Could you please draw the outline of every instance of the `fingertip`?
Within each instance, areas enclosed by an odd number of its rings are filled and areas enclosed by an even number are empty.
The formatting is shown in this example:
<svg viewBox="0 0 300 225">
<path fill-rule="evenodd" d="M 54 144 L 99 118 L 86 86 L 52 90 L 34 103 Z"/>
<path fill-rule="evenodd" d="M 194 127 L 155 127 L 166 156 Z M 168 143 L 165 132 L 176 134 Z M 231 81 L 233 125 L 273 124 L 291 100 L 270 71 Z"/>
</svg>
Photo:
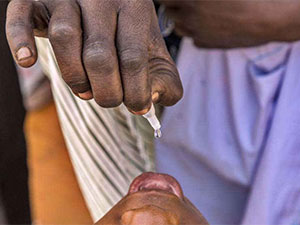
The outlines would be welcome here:
<svg viewBox="0 0 300 225">
<path fill-rule="evenodd" d="M 128 108 L 129 112 L 130 112 L 135 115 L 143 115 L 147 113 L 150 109 L 151 108 L 147 108 L 139 111 L 134 111 Z"/>
<path fill-rule="evenodd" d="M 87 91 L 83 93 L 78 93 L 78 95 L 81 99 L 86 100 L 91 100 L 93 97 L 93 95 L 90 89 L 89 91 Z"/>
</svg>

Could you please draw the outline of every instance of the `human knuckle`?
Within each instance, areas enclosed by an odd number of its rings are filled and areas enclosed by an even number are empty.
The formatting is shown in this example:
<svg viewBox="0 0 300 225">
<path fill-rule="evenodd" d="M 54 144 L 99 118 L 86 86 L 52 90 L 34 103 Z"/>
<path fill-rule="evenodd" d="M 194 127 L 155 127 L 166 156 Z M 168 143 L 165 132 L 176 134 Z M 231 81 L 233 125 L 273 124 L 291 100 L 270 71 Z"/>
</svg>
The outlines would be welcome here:
<svg viewBox="0 0 300 225">
<path fill-rule="evenodd" d="M 76 28 L 70 24 L 63 21 L 56 21 L 56 23 L 49 28 L 49 39 L 52 41 L 61 43 L 62 42 L 69 42 L 71 39 L 80 35 L 80 31 Z"/>
<path fill-rule="evenodd" d="M 139 72 L 146 66 L 147 62 L 147 53 L 145 53 L 145 51 L 138 49 L 125 49 L 127 50 L 123 50 L 120 55 L 120 60 L 121 68 L 122 72 L 133 72 L 137 73 Z"/>
<path fill-rule="evenodd" d="M 32 27 L 29 23 L 24 20 L 25 21 L 15 20 L 11 20 L 13 21 L 8 21 L 6 25 L 6 33 L 8 37 L 12 37 L 12 38 L 16 37 L 20 35 L 20 29 L 23 29 L 28 30 L 32 29 Z"/>
<path fill-rule="evenodd" d="M 84 81 L 77 79 L 76 79 L 69 77 L 63 77 L 64 80 L 71 89 L 75 89 L 79 87 L 80 86 L 85 83 Z"/>
<path fill-rule="evenodd" d="M 88 47 L 84 52 L 84 61 L 86 68 L 88 71 L 100 73 L 109 75 L 113 73 L 115 69 L 115 64 L 114 66 L 115 59 L 113 58 L 115 58 L 111 50 L 107 50 L 100 48 L 95 47 L 97 48 Z"/>
<path fill-rule="evenodd" d="M 87 91 L 85 90 L 88 89 L 88 85 L 89 87 L 87 80 L 78 76 L 66 75 L 65 77 L 63 74 L 63 79 L 68 86 L 74 91 L 80 93 L 83 91 Z"/>
</svg>

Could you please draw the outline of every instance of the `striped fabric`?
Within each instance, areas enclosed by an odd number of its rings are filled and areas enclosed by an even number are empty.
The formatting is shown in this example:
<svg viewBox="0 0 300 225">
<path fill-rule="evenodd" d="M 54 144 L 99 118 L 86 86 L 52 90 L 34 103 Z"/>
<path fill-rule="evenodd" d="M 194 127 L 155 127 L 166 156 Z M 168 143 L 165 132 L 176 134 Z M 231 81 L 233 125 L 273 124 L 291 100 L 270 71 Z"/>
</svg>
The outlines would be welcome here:
<svg viewBox="0 0 300 225">
<path fill-rule="evenodd" d="M 73 95 L 73 94 L 63 81 L 50 44 L 48 39 L 40 38 L 36 38 L 39 54 L 39 59 L 45 72 L 51 80 L 52 90 L 65 140 L 72 162 L 81 190 L 94 221 L 98 220 L 123 196 L 127 193 L 129 185 L 133 178 L 145 171 L 150 171 L 154 170 L 154 159 L 152 149 L 152 144 L 153 132 L 149 126 L 142 117 L 134 116 L 128 112 L 124 105 L 113 109 L 105 109 L 98 106 L 94 100 L 86 101 L 81 100 Z"/>
</svg>

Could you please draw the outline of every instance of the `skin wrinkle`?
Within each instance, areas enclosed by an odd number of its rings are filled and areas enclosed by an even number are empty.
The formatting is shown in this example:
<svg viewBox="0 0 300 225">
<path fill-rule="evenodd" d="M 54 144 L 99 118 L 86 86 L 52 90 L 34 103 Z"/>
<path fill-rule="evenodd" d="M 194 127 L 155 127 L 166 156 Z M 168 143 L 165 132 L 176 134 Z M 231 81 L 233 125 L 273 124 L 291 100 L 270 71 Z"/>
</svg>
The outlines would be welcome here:
<svg viewBox="0 0 300 225">
<path fill-rule="evenodd" d="M 135 76 L 141 73 L 144 68 L 147 67 L 148 61 L 147 63 L 148 53 L 143 50 L 138 49 L 129 47 L 129 48 L 124 49 L 119 52 L 119 57 L 121 64 L 121 68 L 122 72 L 124 75 L 130 73 L 131 76 Z"/>
<path fill-rule="evenodd" d="M 82 32 L 72 26 L 72 24 L 65 23 L 65 21 L 59 21 L 54 25 L 53 25 L 49 31 L 49 39 L 56 42 L 58 44 L 64 44 L 65 42 L 65 40 L 69 40 L 77 36 L 81 36 Z M 64 47 L 63 45 L 62 47 Z"/>
<path fill-rule="evenodd" d="M 88 49 L 84 51 L 84 60 L 85 64 L 89 69 L 91 75 L 96 74 L 97 74 L 99 70 L 103 73 L 104 76 L 109 76 L 115 72 L 116 70 L 115 66 L 114 66 L 110 63 L 115 60 L 115 55 L 113 52 L 109 52 L 109 50 L 106 51 L 102 48 L 86 48 Z M 96 76 L 95 79 L 97 78 Z"/>
</svg>

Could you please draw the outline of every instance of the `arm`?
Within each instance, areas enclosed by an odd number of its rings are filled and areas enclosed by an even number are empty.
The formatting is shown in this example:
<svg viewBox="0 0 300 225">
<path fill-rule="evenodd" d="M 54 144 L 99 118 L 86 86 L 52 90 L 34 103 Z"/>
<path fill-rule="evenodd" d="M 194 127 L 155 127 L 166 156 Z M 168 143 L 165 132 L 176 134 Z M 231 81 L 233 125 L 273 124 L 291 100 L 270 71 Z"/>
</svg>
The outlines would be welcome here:
<svg viewBox="0 0 300 225">
<path fill-rule="evenodd" d="M 252 0 L 236 1 L 226 0 L 216 1 L 162 0 L 160 1 L 166 5 L 168 14 L 175 21 L 177 32 L 182 35 L 192 37 L 195 43 L 198 47 L 211 48 L 226 48 L 254 46 L 273 41 L 294 41 L 300 39 L 300 1 L 250 1 Z"/>
</svg>

